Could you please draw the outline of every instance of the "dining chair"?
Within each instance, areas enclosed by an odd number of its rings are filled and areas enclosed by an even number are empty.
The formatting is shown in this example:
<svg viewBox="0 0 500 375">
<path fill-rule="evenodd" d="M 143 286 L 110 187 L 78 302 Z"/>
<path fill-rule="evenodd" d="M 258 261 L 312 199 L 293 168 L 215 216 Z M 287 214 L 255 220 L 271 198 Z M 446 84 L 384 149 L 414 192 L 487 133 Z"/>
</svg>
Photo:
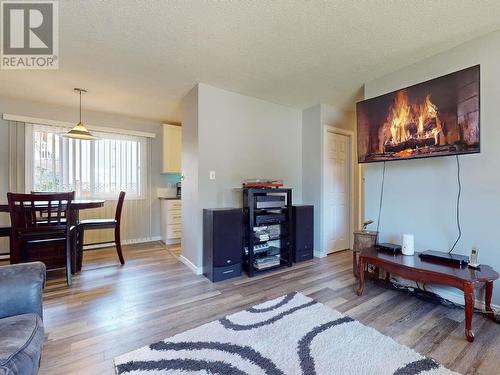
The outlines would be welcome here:
<svg viewBox="0 0 500 375">
<path fill-rule="evenodd" d="M 65 193 L 67 192 L 47 191 L 35 191 L 31 190 L 30 194 L 40 196 L 40 195 L 55 194 L 60 194 Z M 40 208 L 38 212 L 38 215 L 42 216 L 47 214 L 46 209 L 47 208 L 41 207 Z M 64 216 L 64 213 L 62 213 L 63 217 L 62 218 L 63 223 L 66 219 Z M 73 221 L 75 221 L 75 218 L 73 218 Z"/>
<path fill-rule="evenodd" d="M 78 227 L 78 257 L 77 255 L 78 263 L 78 267 L 81 268 L 83 257 L 84 246 L 90 246 L 110 244 L 114 244 L 121 264 L 124 265 L 125 261 L 122 253 L 121 244 L 121 236 L 120 232 L 121 224 L 121 220 L 123 205 L 126 193 L 122 191 L 120 192 L 115 214 L 115 218 L 99 219 L 88 219 L 80 220 Z M 114 240 L 110 241 L 90 243 L 86 244 L 84 239 L 86 230 L 95 230 L 97 229 L 114 229 Z M 96 250 L 100 248 L 88 248 L 84 250 Z"/>
<path fill-rule="evenodd" d="M 10 239 L 11 233 L 11 227 L 9 226 L 1 225 L 0 228 L 0 238 L 3 237 L 9 237 Z M 1 250 L 0 251 L 0 260 L 3 261 L 10 260 L 10 250 L 9 252 L 5 252 Z"/>
<path fill-rule="evenodd" d="M 10 193 L 7 194 L 12 229 L 11 234 L 11 263 L 26 262 L 32 260 L 29 253 L 37 247 L 47 246 L 63 242 L 66 260 L 66 275 L 68 287 L 72 285 L 72 251 L 75 247 L 72 243 L 76 238 L 75 226 L 70 225 L 71 205 L 75 192 L 65 193 L 29 194 Z"/>
</svg>

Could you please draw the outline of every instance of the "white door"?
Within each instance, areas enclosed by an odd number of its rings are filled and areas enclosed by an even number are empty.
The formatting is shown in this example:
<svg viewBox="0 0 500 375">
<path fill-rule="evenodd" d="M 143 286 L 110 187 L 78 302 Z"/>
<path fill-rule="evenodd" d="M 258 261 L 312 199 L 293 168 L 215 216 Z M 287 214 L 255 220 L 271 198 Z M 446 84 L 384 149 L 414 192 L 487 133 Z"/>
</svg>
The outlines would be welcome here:
<svg viewBox="0 0 500 375">
<path fill-rule="evenodd" d="M 350 140 L 348 136 L 328 131 L 326 133 L 326 151 L 324 188 L 325 194 L 325 227 L 326 249 L 327 253 L 348 249 L 350 245 L 350 167 L 351 163 Z"/>
</svg>

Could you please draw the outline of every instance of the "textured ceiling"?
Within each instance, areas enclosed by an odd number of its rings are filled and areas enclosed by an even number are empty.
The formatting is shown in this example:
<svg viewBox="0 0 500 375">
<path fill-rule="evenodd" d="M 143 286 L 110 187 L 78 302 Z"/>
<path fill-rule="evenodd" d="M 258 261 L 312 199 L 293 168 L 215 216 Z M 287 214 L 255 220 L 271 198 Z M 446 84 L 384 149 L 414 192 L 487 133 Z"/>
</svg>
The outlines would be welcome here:
<svg viewBox="0 0 500 375">
<path fill-rule="evenodd" d="M 60 1 L 60 69 L 56 71 L 0 71 L 0 95 L 69 106 L 77 106 L 77 98 L 72 89 L 76 86 L 90 90 L 84 101 L 85 108 L 163 121 L 180 121 L 179 101 L 197 81 L 275 102 L 302 108 L 322 102 L 342 106 L 350 105 L 363 83 L 473 38 L 500 28 L 500 2 L 496 0 L 469 1 L 457 0 L 419 1 L 412 0 L 282 1 L 155 1 L 109 0 L 68 1 Z"/>
</svg>

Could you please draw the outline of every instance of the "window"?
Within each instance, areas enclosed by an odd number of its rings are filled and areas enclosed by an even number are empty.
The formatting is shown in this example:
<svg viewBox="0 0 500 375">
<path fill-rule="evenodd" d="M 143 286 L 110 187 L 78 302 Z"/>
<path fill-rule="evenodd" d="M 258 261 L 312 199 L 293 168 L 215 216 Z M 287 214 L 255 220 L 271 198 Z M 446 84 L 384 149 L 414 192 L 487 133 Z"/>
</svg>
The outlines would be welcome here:
<svg viewBox="0 0 500 375">
<path fill-rule="evenodd" d="M 111 198 L 117 196 L 120 191 L 126 191 L 129 198 L 138 198 L 143 197 L 146 190 L 146 149 L 147 143 L 144 137 L 107 133 L 93 132 L 101 138 L 96 141 L 84 141 L 65 138 L 61 136 L 69 129 L 35 124 L 26 124 L 27 145 L 31 146 L 31 152 L 27 152 L 27 158 L 31 165 L 27 164 L 27 186 L 36 191 L 75 191 L 78 197 Z"/>
</svg>

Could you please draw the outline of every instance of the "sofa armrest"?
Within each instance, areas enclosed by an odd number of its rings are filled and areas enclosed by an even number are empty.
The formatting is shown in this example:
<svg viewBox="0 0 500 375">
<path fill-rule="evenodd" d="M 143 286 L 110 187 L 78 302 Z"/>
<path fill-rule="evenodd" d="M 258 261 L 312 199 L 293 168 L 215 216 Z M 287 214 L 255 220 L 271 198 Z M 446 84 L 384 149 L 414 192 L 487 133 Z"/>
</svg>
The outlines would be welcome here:
<svg viewBox="0 0 500 375">
<path fill-rule="evenodd" d="M 38 314 L 41 318 L 43 317 L 42 302 L 42 291 L 45 284 L 45 277 L 46 269 L 44 264 L 40 262 L 33 262 L 4 266 L 0 266 L 0 318 L 29 313 L 33 313 Z"/>
</svg>

